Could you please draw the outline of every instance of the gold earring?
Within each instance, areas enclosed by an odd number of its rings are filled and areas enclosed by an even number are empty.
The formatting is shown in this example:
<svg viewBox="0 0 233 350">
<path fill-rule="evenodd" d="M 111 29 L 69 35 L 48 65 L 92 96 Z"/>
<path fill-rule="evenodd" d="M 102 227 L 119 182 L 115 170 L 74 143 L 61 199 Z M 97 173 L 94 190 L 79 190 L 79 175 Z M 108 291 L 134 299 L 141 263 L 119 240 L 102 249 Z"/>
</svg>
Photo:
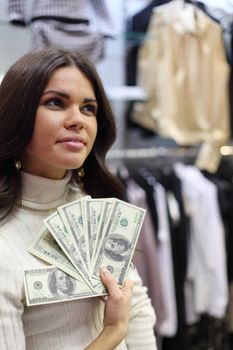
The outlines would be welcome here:
<svg viewBox="0 0 233 350">
<path fill-rule="evenodd" d="M 85 188 L 84 187 L 84 185 L 83 180 L 82 180 L 85 175 L 84 169 L 82 166 L 79 170 L 78 168 L 77 176 L 78 174 L 78 184 L 81 189 Z"/>
<path fill-rule="evenodd" d="M 20 170 L 22 166 L 22 164 L 20 160 L 18 159 L 16 159 L 15 162 L 15 166 L 17 170 Z"/>
<path fill-rule="evenodd" d="M 82 166 L 79 170 L 78 168 L 78 176 L 81 178 L 85 176 L 84 168 Z"/>
</svg>

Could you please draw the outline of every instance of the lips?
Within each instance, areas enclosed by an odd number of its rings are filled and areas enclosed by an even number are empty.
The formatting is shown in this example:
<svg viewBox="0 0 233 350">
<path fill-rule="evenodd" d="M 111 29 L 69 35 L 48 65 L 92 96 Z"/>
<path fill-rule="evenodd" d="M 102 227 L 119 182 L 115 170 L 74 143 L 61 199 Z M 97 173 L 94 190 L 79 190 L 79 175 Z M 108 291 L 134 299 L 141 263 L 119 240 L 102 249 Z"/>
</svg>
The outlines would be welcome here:
<svg viewBox="0 0 233 350">
<path fill-rule="evenodd" d="M 83 143 L 81 144 L 85 145 L 85 143 L 84 139 L 78 136 L 73 136 L 75 137 L 66 137 L 58 140 L 57 143 Z"/>
<path fill-rule="evenodd" d="M 83 138 L 82 138 L 78 136 L 74 136 L 72 137 L 65 137 L 61 139 L 58 140 L 57 143 L 58 144 L 63 148 L 72 152 L 76 152 L 82 150 L 83 148 L 86 144 Z"/>
</svg>

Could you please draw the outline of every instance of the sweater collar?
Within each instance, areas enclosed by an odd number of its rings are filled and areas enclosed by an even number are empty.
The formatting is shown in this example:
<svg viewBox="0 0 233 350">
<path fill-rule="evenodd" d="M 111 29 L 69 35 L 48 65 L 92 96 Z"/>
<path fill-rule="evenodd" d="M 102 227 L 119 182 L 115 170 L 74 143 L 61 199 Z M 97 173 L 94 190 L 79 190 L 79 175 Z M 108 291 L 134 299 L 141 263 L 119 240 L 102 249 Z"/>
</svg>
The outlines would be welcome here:
<svg viewBox="0 0 233 350">
<path fill-rule="evenodd" d="M 71 178 L 71 171 L 68 171 L 65 177 L 62 179 L 57 180 L 45 178 L 37 176 L 21 171 L 22 181 L 22 205 L 25 207 L 41 210 L 47 210 L 55 208 L 63 203 L 69 188 L 67 186 Z"/>
</svg>

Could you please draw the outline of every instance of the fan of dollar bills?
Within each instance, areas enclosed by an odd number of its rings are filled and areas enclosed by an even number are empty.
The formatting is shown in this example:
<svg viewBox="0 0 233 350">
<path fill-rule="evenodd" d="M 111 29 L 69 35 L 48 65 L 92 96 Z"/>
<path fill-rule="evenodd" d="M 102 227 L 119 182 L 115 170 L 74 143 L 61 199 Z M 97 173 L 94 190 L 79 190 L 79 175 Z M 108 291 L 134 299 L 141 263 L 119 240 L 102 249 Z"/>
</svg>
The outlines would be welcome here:
<svg viewBox="0 0 233 350">
<path fill-rule="evenodd" d="M 55 212 L 44 220 L 44 225 L 29 247 L 29 252 L 50 264 L 45 268 L 24 271 L 24 277 L 27 306 L 71 300 L 108 294 L 100 279 L 99 272 L 101 267 L 107 267 L 115 277 L 119 285 L 123 285 L 134 252 L 140 231 L 145 215 L 146 210 L 115 198 L 93 198 L 87 196 L 59 207 Z"/>
</svg>

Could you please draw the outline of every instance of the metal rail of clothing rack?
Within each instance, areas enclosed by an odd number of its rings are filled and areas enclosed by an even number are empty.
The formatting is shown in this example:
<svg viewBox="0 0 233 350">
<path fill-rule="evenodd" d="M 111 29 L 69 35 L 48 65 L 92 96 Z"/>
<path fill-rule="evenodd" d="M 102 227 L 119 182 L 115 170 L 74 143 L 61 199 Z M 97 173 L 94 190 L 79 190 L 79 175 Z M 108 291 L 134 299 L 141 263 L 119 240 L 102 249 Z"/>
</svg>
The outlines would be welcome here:
<svg viewBox="0 0 233 350">
<path fill-rule="evenodd" d="M 160 147 L 142 148 L 128 149 L 113 149 L 108 152 L 107 157 L 108 160 L 127 159 L 137 159 L 150 158 L 167 156 L 168 157 L 193 157 L 197 156 L 199 148 L 195 146 L 193 147 L 178 147 L 174 148 Z M 223 156 L 233 156 L 233 146 L 229 145 L 225 145 L 220 148 L 220 154 Z"/>
<path fill-rule="evenodd" d="M 195 148 L 176 148 L 156 147 L 151 147 L 153 148 L 123 149 L 114 149 L 108 152 L 107 159 L 111 160 L 112 159 L 126 159 L 149 158 L 167 156 L 196 156 L 197 154 L 197 149 Z"/>
</svg>

